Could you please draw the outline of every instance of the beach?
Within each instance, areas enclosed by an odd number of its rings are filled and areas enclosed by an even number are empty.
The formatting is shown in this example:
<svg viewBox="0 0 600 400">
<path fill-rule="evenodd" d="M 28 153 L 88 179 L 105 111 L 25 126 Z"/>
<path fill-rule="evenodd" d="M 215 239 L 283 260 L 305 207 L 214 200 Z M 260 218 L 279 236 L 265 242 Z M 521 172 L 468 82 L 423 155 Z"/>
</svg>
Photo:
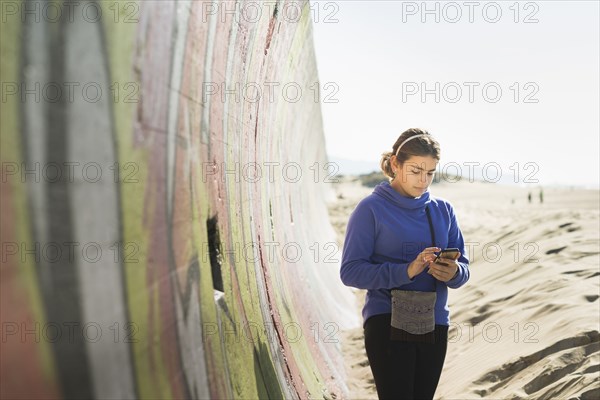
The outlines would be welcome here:
<svg viewBox="0 0 600 400">
<path fill-rule="evenodd" d="M 449 290 L 450 326 L 447 355 L 441 378 L 435 395 L 435 399 L 474 399 L 483 398 L 506 399 L 600 399 L 600 332 L 599 190 L 590 189 L 508 185 L 462 180 L 458 182 L 441 181 L 430 188 L 431 195 L 446 199 L 453 204 L 465 240 L 470 263 L 471 279 L 462 288 Z M 348 383 L 352 399 L 377 399 L 374 383 L 364 348 L 362 326 L 342 332 L 342 348 L 345 358 Z M 342 247 L 347 220 L 358 201 L 373 190 L 362 185 L 357 177 L 345 176 L 332 185 L 336 199 L 329 203 L 330 218 Z M 365 291 L 352 288 L 357 300 L 357 315 L 363 307 Z"/>
</svg>

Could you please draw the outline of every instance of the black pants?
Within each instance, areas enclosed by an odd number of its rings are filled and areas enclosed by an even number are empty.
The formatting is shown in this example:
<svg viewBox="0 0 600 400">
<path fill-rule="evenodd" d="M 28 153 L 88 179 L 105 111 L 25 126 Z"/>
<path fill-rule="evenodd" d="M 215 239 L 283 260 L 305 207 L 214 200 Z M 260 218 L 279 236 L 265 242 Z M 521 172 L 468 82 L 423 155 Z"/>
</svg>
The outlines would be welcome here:
<svg viewBox="0 0 600 400">
<path fill-rule="evenodd" d="M 377 389 L 379 399 L 409 399 L 413 400 L 432 399 L 438 384 L 446 354 L 448 333 L 448 326 L 436 325 L 435 330 L 435 344 L 389 341 L 391 314 L 382 314 L 370 317 L 366 322 L 364 328 L 365 347 Z"/>
</svg>

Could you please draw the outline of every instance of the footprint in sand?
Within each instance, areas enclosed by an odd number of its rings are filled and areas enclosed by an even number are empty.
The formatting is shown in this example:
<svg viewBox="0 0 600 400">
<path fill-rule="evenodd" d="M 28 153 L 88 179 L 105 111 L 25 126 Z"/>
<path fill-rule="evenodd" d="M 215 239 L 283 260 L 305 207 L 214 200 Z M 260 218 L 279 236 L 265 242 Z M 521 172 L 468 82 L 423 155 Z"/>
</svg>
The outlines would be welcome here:
<svg viewBox="0 0 600 400">
<path fill-rule="evenodd" d="M 568 226 L 567 232 L 572 232 L 576 231 L 581 230 L 581 227 L 579 226 L 570 226 L 574 224 L 573 222 L 568 222 L 570 223 L 566 223 L 559 225 L 559 228 L 567 228 Z"/>
<path fill-rule="evenodd" d="M 600 275 L 600 272 L 596 272 L 588 270 L 574 270 L 570 271 L 566 271 L 561 273 L 570 275 L 572 274 L 578 277 L 586 279 L 592 278 L 596 277 Z"/>
<path fill-rule="evenodd" d="M 546 254 L 548 255 L 553 254 L 557 254 L 559 253 L 566 248 L 568 247 L 566 246 L 562 246 L 564 247 L 561 247 L 553 249 L 546 251 L 545 255 Z"/>
</svg>

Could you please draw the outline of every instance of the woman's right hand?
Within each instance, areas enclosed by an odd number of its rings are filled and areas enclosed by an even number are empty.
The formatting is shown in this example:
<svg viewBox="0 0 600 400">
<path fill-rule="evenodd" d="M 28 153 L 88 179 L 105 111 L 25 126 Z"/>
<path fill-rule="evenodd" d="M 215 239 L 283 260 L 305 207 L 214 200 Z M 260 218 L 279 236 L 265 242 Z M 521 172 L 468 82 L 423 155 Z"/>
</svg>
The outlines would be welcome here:
<svg viewBox="0 0 600 400">
<path fill-rule="evenodd" d="M 421 273 L 427 266 L 427 265 L 435 260 L 436 255 L 433 253 L 441 251 L 441 248 L 435 247 L 428 247 L 423 250 L 415 259 L 414 261 L 409 264 L 408 269 L 408 276 L 412 281 L 413 277 Z"/>
</svg>

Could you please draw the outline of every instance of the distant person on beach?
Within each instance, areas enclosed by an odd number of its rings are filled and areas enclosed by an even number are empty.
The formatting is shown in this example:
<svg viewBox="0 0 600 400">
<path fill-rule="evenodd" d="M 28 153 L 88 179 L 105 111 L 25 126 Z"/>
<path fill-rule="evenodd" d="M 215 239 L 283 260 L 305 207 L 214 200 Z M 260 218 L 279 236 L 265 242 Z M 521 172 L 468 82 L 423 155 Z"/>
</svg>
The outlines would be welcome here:
<svg viewBox="0 0 600 400">
<path fill-rule="evenodd" d="M 540 203 L 543 203 L 544 199 L 543 196 L 544 198 L 543 194 L 543 190 L 544 189 L 540 188 L 539 197 Z"/>
<path fill-rule="evenodd" d="M 528 202 L 531 203 L 532 197 L 531 192 L 528 192 Z"/>
<path fill-rule="evenodd" d="M 345 285 L 368 290 L 363 311 L 365 347 L 380 399 L 432 399 L 437 387 L 446 355 L 449 323 L 448 288 L 459 288 L 467 282 L 470 276 L 463 237 L 452 206 L 448 201 L 432 196 L 428 190 L 440 158 L 440 145 L 428 132 L 418 129 L 409 129 L 400 135 L 389 152 L 382 154 L 381 168 L 389 180 L 379 183 L 370 195 L 361 200 L 350 216 L 343 249 L 340 276 Z M 455 257 L 434 261 L 437 253 L 446 248 L 454 248 Z"/>
</svg>

